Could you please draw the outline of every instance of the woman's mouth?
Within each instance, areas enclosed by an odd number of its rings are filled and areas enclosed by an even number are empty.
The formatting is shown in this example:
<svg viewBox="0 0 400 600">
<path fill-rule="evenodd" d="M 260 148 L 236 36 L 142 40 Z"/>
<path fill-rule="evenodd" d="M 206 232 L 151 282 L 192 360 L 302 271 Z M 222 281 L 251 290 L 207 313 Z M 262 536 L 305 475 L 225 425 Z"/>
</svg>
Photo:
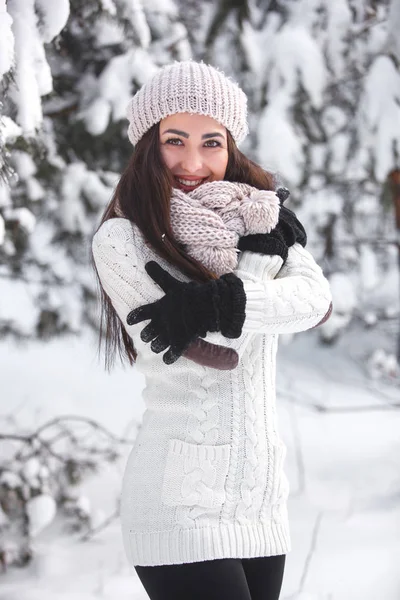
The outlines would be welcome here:
<svg viewBox="0 0 400 600">
<path fill-rule="evenodd" d="M 175 176 L 175 179 L 180 189 L 185 192 L 193 190 L 200 185 L 205 182 L 208 178 L 208 177 L 204 178 L 190 179 L 183 178 Z"/>
</svg>

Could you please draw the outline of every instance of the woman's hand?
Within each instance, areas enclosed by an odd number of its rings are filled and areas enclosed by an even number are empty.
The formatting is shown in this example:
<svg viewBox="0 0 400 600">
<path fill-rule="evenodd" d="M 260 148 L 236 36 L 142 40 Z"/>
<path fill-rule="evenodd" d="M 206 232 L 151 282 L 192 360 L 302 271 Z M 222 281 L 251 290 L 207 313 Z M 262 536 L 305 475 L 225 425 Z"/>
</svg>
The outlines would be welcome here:
<svg viewBox="0 0 400 600">
<path fill-rule="evenodd" d="M 168 351 L 164 354 L 163 359 L 166 364 L 173 364 L 197 337 L 205 338 L 208 332 L 220 331 L 225 337 L 232 338 L 240 337 L 245 315 L 246 296 L 243 289 L 243 282 L 233 273 L 224 274 L 218 279 L 203 283 L 193 282 L 180 282 L 154 261 L 150 261 L 145 266 L 146 271 L 149 275 L 165 292 L 165 296 L 154 302 L 139 307 L 129 313 L 127 317 L 128 326 L 150 319 L 150 323 L 143 328 L 140 338 L 147 343 L 151 341 L 152 352 L 159 353 L 169 347 Z"/>
</svg>

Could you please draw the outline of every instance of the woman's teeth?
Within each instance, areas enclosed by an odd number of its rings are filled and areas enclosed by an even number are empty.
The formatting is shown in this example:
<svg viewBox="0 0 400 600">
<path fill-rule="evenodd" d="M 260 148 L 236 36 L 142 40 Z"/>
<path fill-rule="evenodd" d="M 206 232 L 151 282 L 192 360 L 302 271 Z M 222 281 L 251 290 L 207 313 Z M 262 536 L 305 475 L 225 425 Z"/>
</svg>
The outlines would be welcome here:
<svg viewBox="0 0 400 600">
<path fill-rule="evenodd" d="M 179 183 L 188 187 L 195 187 L 200 184 L 203 180 L 204 179 L 200 179 L 195 181 L 191 180 L 187 180 L 179 178 L 176 178 Z"/>
</svg>

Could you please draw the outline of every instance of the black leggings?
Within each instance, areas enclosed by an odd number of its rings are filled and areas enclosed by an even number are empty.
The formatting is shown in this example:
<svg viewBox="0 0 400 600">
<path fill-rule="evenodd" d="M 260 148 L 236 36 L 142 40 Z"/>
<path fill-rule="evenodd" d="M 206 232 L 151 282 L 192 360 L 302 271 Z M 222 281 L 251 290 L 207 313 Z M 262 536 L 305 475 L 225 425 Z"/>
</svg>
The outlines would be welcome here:
<svg viewBox="0 0 400 600">
<path fill-rule="evenodd" d="M 218 559 L 199 562 L 172 565 L 152 566 L 135 566 L 136 571 L 148 595 L 151 600 L 278 600 L 281 588 L 285 563 L 285 554 L 276 556 L 245 559 L 235 558 Z"/>
</svg>

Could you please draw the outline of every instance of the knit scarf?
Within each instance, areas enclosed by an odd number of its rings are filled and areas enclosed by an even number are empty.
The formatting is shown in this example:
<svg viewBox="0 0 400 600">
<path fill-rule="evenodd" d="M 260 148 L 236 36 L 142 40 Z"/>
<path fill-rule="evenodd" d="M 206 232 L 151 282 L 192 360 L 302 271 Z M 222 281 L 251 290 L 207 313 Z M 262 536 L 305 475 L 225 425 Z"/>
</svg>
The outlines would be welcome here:
<svg viewBox="0 0 400 600">
<path fill-rule="evenodd" d="M 175 239 L 185 246 L 185 251 L 192 257 L 219 276 L 232 271 L 237 267 L 238 253 L 237 245 L 240 237 L 257 233 L 268 233 L 278 224 L 280 202 L 275 192 L 257 189 L 247 184 L 225 181 L 214 181 L 202 184 L 193 191 L 186 193 L 176 188 L 172 191 L 170 207 L 171 225 Z"/>
</svg>

